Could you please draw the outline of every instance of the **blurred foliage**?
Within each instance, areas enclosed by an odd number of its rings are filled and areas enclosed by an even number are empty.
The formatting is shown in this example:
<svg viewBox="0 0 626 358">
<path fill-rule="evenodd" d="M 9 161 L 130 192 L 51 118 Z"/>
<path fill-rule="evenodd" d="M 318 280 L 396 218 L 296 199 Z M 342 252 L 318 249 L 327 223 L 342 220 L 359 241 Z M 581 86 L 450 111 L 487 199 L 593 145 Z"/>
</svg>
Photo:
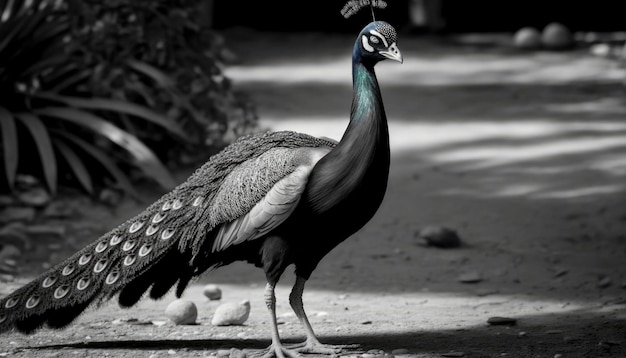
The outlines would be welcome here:
<svg viewBox="0 0 626 358">
<path fill-rule="evenodd" d="M 141 138 L 163 157 L 167 155 L 169 159 L 179 163 L 181 159 L 194 160 L 198 158 L 188 158 L 199 150 L 198 146 L 221 146 L 255 128 L 257 116 L 251 103 L 244 94 L 234 90 L 230 80 L 222 74 L 223 55 L 227 50 L 222 37 L 203 23 L 208 15 L 206 6 L 209 2 L 201 0 L 116 0 L 103 2 L 99 0 L 71 0 L 69 9 L 73 19 L 74 41 L 87 67 L 94 69 L 87 83 L 89 92 L 102 97 L 115 98 L 144 104 L 173 119 L 185 130 L 187 147 L 176 147 L 168 134 L 152 127 L 134 127 L 129 124 L 125 127 Z M 206 159 L 205 151 L 200 150 L 200 159 Z"/>
<path fill-rule="evenodd" d="M 45 182 L 50 192 L 55 194 L 58 184 L 80 187 L 90 193 L 105 185 L 115 186 L 132 193 L 132 178 L 149 178 L 169 190 L 175 183 L 168 169 L 178 164 L 195 164 L 236 137 L 256 128 L 256 114 L 253 107 L 243 94 L 236 93 L 220 69 L 224 43 L 220 36 L 197 22 L 198 6 L 203 1 L 130 0 L 94 1 L 33 0 L 0 0 L 0 110 L 1 192 L 13 189 L 18 172 L 33 175 Z"/>
</svg>

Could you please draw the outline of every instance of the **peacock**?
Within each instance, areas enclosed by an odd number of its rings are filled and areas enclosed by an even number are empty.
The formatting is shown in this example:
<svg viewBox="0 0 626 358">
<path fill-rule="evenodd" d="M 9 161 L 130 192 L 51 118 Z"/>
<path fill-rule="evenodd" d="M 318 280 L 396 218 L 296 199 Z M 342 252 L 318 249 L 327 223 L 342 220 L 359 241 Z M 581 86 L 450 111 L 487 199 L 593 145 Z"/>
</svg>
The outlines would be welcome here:
<svg viewBox="0 0 626 358">
<path fill-rule="evenodd" d="M 374 67 L 381 60 L 390 59 L 402 63 L 403 59 L 397 45 L 397 32 L 388 22 L 374 20 L 362 29 L 355 42 L 352 54 L 353 97 L 349 123 L 340 141 L 289 131 L 267 132 L 243 136 L 210 158 L 185 181 L 135 216 L 35 279 L 0 300 L 0 333 L 13 329 L 30 334 L 45 325 L 51 328 L 64 328 L 90 306 L 99 304 L 116 296 L 121 307 L 132 307 L 147 293 L 152 300 L 160 298 L 173 289 L 179 298 L 190 281 L 207 271 L 238 261 L 245 261 L 262 269 L 266 277 L 264 299 L 270 314 L 271 340 L 268 355 L 297 357 L 298 352 L 328 354 L 336 353 L 339 348 L 322 344 L 316 337 L 303 307 L 302 296 L 305 284 L 323 257 L 339 244 L 361 228 L 371 219 L 381 204 L 387 187 L 390 161 L 388 124 Z M 296 347 L 287 347 L 281 343 L 277 326 L 275 287 L 286 268 L 292 264 L 295 268 L 296 281 L 289 296 L 290 304 L 306 333 L 306 341 Z"/>
</svg>

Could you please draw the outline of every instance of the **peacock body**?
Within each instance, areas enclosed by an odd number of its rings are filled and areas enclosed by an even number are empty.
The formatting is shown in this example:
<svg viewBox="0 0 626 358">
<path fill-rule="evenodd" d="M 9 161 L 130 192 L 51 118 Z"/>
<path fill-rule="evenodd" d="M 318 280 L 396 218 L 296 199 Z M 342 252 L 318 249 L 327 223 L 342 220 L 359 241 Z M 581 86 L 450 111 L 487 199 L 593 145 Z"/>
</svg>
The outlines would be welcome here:
<svg viewBox="0 0 626 358">
<path fill-rule="evenodd" d="M 87 308 L 117 296 L 120 306 L 131 307 L 147 293 L 153 299 L 160 298 L 176 286 L 176 294 L 180 297 L 191 280 L 206 271 L 238 261 L 247 261 L 263 269 L 267 279 L 265 297 L 272 321 L 272 353 L 280 357 L 293 354 L 281 345 L 276 324 L 274 288 L 287 266 L 294 264 L 297 278 L 289 301 L 305 329 L 307 339 L 302 351 L 327 353 L 335 351 L 321 345 L 315 336 L 304 311 L 301 298 L 305 283 L 325 255 L 368 222 L 381 204 L 386 190 L 390 159 L 387 121 L 380 91 L 374 70 L 375 64 L 384 59 L 403 60 L 396 45 L 396 32 L 387 22 L 375 21 L 364 28 L 356 39 L 352 57 L 353 87 L 354 94 L 348 127 L 339 142 L 288 131 L 250 135 L 239 139 L 211 158 L 184 182 L 143 211 L 0 301 L 0 332 L 16 329 L 25 333 L 31 333 L 45 324 L 52 328 L 64 328 Z"/>
</svg>

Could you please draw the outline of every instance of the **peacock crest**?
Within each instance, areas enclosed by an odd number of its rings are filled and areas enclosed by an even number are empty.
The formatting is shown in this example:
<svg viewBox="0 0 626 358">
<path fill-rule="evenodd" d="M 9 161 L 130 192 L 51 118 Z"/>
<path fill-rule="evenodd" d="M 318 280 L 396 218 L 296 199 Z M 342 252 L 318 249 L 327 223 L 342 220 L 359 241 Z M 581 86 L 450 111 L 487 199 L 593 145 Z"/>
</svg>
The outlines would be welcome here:
<svg viewBox="0 0 626 358">
<path fill-rule="evenodd" d="M 372 8 L 372 16 L 373 14 L 373 8 L 386 9 L 387 5 L 386 1 L 380 0 L 352 0 L 347 2 L 344 6 L 341 11 L 342 16 L 347 19 L 355 14 L 363 8 L 369 6 Z"/>
</svg>

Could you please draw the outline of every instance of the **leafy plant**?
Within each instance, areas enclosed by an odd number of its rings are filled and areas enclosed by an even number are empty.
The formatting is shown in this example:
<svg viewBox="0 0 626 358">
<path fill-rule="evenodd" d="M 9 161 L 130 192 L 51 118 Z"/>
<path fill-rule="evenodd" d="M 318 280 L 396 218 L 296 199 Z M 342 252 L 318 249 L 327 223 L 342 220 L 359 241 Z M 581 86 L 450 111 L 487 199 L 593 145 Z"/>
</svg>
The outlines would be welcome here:
<svg viewBox="0 0 626 358">
<path fill-rule="evenodd" d="M 75 40 L 78 51 L 94 70 L 88 83 L 90 92 L 103 96 L 142 103 L 174 119 L 185 131 L 186 146 L 174 145 L 160 132 L 160 128 L 148 127 L 126 127 L 147 143 L 164 158 L 169 158 L 171 166 L 187 159 L 205 161 L 208 150 L 222 146 L 237 137 L 256 128 L 256 114 L 252 105 L 245 95 L 234 90 L 229 79 L 222 74 L 222 54 L 226 49 L 221 36 L 203 24 L 205 6 L 208 2 L 201 0 L 119 0 L 113 1 L 86 0 L 70 2 Z"/>
<path fill-rule="evenodd" d="M 56 192 L 59 179 L 65 180 L 64 172 L 72 172 L 67 184 L 78 184 L 88 192 L 93 194 L 95 178 L 103 177 L 111 179 L 128 192 L 132 192 L 132 184 L 127 173 L 135 168 L 167 189 L 175 184 L 161 157 L 175 161 L 192 148 L 218 146 L 229 132 L 234 137 L 253 127 L 256 116 L 249 102 L 233 91 L 228 80 L 221 76 L 211 43 L 221 45 L 220 40 L 199 42 L 205 35 L 190 21 L 169 22 L 172 18 L 181 20 L 191 11 L 190 1 L 128 1 L 92 2 L 40 0 L 16 2 L 0 0 L 0 132 L 4 188 L 13 189 L 17 173 L 29 173 L 42 178 L 51 192 Z"/>
</svg>

